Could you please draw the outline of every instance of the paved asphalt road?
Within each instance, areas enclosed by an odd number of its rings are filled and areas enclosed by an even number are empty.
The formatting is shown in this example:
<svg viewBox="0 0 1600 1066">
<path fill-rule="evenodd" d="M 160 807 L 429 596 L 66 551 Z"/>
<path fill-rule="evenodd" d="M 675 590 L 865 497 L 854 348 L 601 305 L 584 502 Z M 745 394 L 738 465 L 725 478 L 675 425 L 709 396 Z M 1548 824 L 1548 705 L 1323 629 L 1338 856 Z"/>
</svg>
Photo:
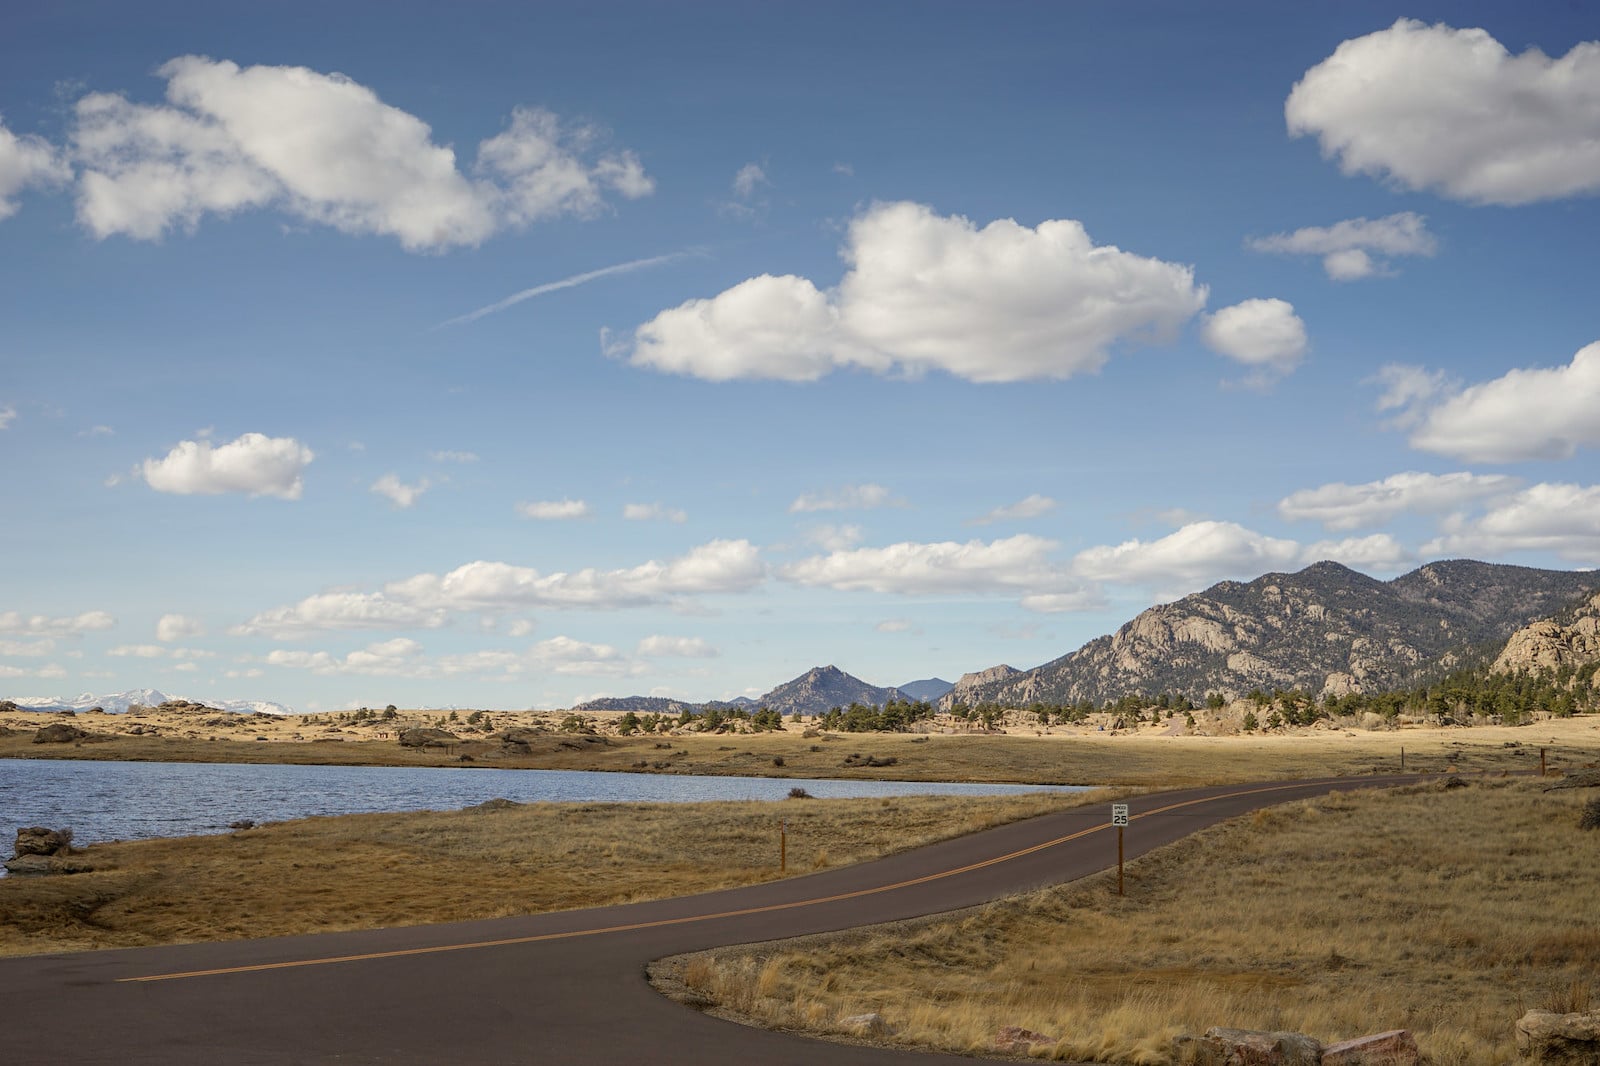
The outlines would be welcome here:
<svg viewBox="0 0 1600 1066">
<path fill-rule="evenodd" d="M 823 932 L 959 908 L 1103 870 L 1116 862 L 1116 837 L 1104 805 L 1032 819 L 865 864 L 735 890 L 622 906 L 465 923 L 273 939 L 0 959 L 0 1002 L 9 1021 L 0 1060 L 8 1063 L 223 1064 L 242 1063 L 699 1064 L 971 1064 L 970 1058 L 824 1043 L 724 1022 L 667 1001 L 648 986 L 643 970 L 652 959 L 710 947 Z M 1339 790 L 1416 781 L 1410 776 L 1267 783 L 1165 793 L 1134 799 L 1125 848 L 1130 859 L 1221 820 L 1262 806 Z"/>
</svg>

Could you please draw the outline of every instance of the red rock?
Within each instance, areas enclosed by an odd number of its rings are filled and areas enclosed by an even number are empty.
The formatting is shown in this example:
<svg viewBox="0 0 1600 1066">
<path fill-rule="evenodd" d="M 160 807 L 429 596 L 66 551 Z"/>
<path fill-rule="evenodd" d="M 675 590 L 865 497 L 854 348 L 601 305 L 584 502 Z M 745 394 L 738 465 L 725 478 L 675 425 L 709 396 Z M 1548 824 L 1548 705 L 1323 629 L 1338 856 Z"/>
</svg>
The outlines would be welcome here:
<svg viewBox="0 0 1600 1066">
<path fill-rule="evenodd" d="M 1420 1052 L 1411 1033 L 1406 1030 L 1396 1030 L 1344 1041 L 1327 1047 L 1322 1052 L 1321 1066 L 1418 1066 L 1421 1060 Z"/>
<path fill-rule="evenodd" d="M 1194 1042 L 1194 1060 L 1197 1066 L 1321 1066 L 1322 1045 L 1316 1039 L 1302 1034 L 1287 1032 L 1265 1032 L 1213 1027 Z"/>
</svg>

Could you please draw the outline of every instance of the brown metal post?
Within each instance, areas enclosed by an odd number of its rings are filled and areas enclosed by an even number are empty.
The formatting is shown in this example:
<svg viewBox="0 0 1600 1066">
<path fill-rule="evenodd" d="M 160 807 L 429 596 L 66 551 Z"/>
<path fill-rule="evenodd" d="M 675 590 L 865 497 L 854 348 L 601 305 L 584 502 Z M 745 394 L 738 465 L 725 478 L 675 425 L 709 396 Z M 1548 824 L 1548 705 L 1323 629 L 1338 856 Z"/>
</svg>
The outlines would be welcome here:
<svg viewBox="0 0 1600 1066">
<path fill-rule="evenodd" d="M 1118 835 L 1118 894 L 1121 898 L 1124 894 L 1123 866 L 1124 852 L 1124 827 L 1118 826 L 1117 837 Z"/>
<path fill-rule="evenodd" d="M 780 872 L 786 872 L 786 819 L 780 822 Z"/>
<path fill-rule="evenodd" d="M 1405 750 L 1403 746 L 1400 749 L 1400 767 L 1402 773 L 1405 769 Z"/>
<path fill-rule="evenodd" d="M 1546 756 L 1546 749 L 1542 747 L 1540 752 L 1541 762 L 1541 777 L 1546 776 L 1547 767 Z"/>
</svg>

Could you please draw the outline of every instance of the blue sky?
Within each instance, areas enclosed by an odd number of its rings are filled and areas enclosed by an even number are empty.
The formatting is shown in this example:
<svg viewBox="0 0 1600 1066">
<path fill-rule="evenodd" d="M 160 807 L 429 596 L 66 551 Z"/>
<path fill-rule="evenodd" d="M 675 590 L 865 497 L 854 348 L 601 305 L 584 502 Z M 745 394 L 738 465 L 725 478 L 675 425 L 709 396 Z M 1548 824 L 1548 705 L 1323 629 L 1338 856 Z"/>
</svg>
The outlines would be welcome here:
<svg viewBox="0 0 1600 1066">
<path fill-rule="evenodd" d="M 267 698 L 309 711 L 367 704 L 563 707 L 590 696 L 647 693 L 702 699 L 752 694 L 824 662 L 880 684 L 1053 659 L 1165 598 L 1330 557 L 1384 579 L 1444 556 L 1573 569 L 1600 564 L 1600 342 L 1594 249 L 1600 221 L 1600 24 L 1578 4 L 912 4 L 311 5 L 73 4 L 7 12 L 0 31 L 0 695 L 154 688 L 198 698 Z"/>
</svg>

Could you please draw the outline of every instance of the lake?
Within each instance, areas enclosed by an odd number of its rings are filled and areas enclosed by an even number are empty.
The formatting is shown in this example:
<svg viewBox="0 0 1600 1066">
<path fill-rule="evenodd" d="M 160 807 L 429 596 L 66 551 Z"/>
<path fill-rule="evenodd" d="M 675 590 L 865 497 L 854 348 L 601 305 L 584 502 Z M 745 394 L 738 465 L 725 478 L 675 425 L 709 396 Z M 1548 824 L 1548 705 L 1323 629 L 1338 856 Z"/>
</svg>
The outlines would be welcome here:
<svg viewBox="0 0 1600 1066">
<path fill-rule="evenodd" d="M 499 797 L 520 802 L 686 802 L 710 800 L 780 800 L 796 786 L 819 798 L 945 794 L 994 795 L 1035 791 L 1082 791 L 1080 787 L 1056 786 L 638 774 L 582 771 L 169 763 L 0 759 L 0 845 L 9 857 L 11 834 L 21 826 L 71 827 L 76 843 L 225 832 L 231 822 L 249 819 L 257 823 L 347 813 L 456 809 Z"/>
</svg>

